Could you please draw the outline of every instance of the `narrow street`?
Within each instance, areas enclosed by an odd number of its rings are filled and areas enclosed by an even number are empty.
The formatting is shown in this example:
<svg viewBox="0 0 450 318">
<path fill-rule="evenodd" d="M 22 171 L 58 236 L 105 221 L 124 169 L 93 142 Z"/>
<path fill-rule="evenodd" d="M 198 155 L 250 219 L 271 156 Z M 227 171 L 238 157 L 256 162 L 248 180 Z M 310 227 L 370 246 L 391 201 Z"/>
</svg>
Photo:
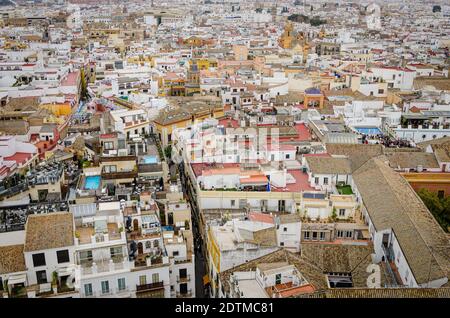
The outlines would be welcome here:
<svg viewBox="0 0 450 318">
<path fill-rule="evenodd" d="M 186 199 L 189 203 L 191 207 L 191 214 L 193 229 L 194 244 L 195 258 L 195 278 L 196 298 L 204 298 L 208 296 L 206 296 L 203 282 L 203 278 L 206 273 L 205 254 L 204 256 L 205 251 L 203 251 L 203 242 L 199 241 L 201 237 L 200 232 L 198 226 L 198 221 L 195 216 L 190 200 L 190 196 L 188 194 L 188 190 L 186 187 L 186 176 L 184 172 L 184 168 L 183 163 L 178 164 L 178 169 L 184 194 Z"/>
</svg>

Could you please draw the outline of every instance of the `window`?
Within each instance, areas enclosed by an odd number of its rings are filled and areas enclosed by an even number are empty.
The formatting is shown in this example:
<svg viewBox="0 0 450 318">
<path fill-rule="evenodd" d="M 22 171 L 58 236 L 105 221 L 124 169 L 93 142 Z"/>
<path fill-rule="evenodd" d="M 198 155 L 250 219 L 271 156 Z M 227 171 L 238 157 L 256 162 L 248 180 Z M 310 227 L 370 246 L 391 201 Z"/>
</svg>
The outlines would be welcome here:
<svg viewBox="0 0 450 318">
<path fill-rule="evenodd" d="M 0 279 L 0 291 L 3 291 L 3 281 L 1 276 Z"/>
<path fill-rule="evenodd" d="M 111 257 L 120 256 L 122 256 L 122 247 L 112 247 L 114 248 L 110 248 L 110 251 Z"/>
<path fill-rule="evenodd" d="M 153 246 L 156 247 L 160 246 L 159 245 L 159 241 L 158 240 L 154 240 L 153 242 Z"/>
<path fill-rule="evenodd" d="M 318 232 L 315 232 L 315 230 L 312 234 L 312 238 L 313 240 L 317 240 Z"/>
<path fill-rule="evenodd" d="M 235 205 L 235 200 L 231 200 L 231 206 L 234 207 Z"/>
<path fill-rule="evenodd" d="M 151 241 L 146 241 L 145 245 L 146 249 L 150 249 L 151 247 Z"/>
<path fill-rule="evenodd" d="M 60 250 L 62 251 L 57 251 L 57 258 L 58 264 L 62 263 L 66 263 L 70 261 L 69 255 L 69 251 L 67 250 Z"/>
<path fill-rule="evenodd" d="M 173 255 L 174 257 L 179 255 L 179 252 L 177 251 L 173 251 Z"/>
<path fill-rule="evenodd" d="M 290 154 L 286 154 L 285 158 L 288 159 L 290 159 Z"/>
<path fill-rule="evenodd" d="M 346 231 L 346 238 L 352 238 L 353 234 L 353 232 L 351 231 Z"/>
<path fill-rule="evenodd" d="M 443 199 L 445 195 L 445 191 L 443 190 L 439 190 L 438 193 L 438 197 L 439 199 Z"/>
<path fill-rule="evenodd" d="M 339 209 L 339 216 L 341 217 L 345 216 L 345 209 Z"/>
<path fill-rule="evenodd" d="M 108 294 L 109 292 L 109 281 L 103 281 L 101 282 L 102 294 Z"/>
<path fill-rule="evenodd" d="M 79 258 L 80 256 L 80 263 L 82 263 L 92 261 L 92 251 L 88 250 L 89 251 L 80 251 Z"/>
<path fill-rule="evenodd" d="M 108 165 L 104 166 L 104 172 L 107 173 L 112 173 L 117 172 L 117 168 L 116 165 Z"/>
<path fill-rule="evenodd" d="M 383 94 L 384 93 L 384 89 L 379 89 L 378 92 L 378 94 Z"/>
<path fill-rule="evenodd" d="M 320 232 L 320 240 L 323 241 L 325 240 L 325 232 Z"/>
<path fill-rule="evenodd" d="M 92 296 L 93 294 L 92 285 L 90 282 L 89 284 L 85 284 L 84 286 L 84 290 L 85 296 Z"/>
<path fill-rule="evenodd" d="M 118 281 L 118 290 L 121 291 L 125 290 L 126 288 L 125 282 L 125 278 L 119 278 Z"/>
<path fill-rule="evenodd" d="M 324 185 L 328 185 L 328 178 L 326 177 L 324 177 L 324 182 L 323 180 Z"/>
<path fill-rule="evenodd" d="M 287 232 L 287 227 L 284 227 L 283 230 L 285 232 Z"/>
<path fill-rule="evenodd" d="M 139 283 L 140 285 L 144 285 L 148 284 L 146 282 L 146 276 L 144 275 L 140 276 L 139 277 Z"/>
<path fill-rule="evenodd" d="M 305 240 L 309 240 L 310 236 L 310 232 L 309 231 L 305 231 L 304 234 L 304 238 Z"/>
<path fill-rule="evenodd" d="M 43 271 L 38 271 L 36 272 L 37 282 L 39 284 L 43 284 L 47 283 L 47 275 L 45 270 L 41 270 Z"/>
<path fill-rule="evenodd" d="M 275 283 L 278 284 L 276 285 L 281 284 L 281 274 L 276 274 L 275 281 Z"/>
<path fill-rule="evenodd" d="M 340 230 L 338 230 L 337 233 L 337 237 L 340 238 L 344 237 L 344 231 Z"/>
<path fill-rule="evenodd" d="M 106 150 L 110 150 L 114 149 L 114 143 L 111 141 L 107 142 L 104 142 L 104 149 Z"/>
<path fill-rule="evenodd" d="M 33 257 L 33 263 L 34 267 L 45 266 L 46 264 L 45 258 L 45 254 L 44 253 L 40 253 L 38 254 L 33 254 L 32 259 Z"/>
<path fill-rule="evenodd" d="M 159 275 L 159 273 L 155 273 L 153 274 L 152 275 L 152 283 L 156 283 L 160 282 Z"/>
<path fill-rule="evenodd" d="M 284 246 L 284 242 L 280 242 L 280 246 Z"/>
<path fill-rule="evenodd" d="M 319 178 L 317 177 L 315 177 L 315 182 L 314 180 L 315 184 L 319 184 Z"/>
</svg>

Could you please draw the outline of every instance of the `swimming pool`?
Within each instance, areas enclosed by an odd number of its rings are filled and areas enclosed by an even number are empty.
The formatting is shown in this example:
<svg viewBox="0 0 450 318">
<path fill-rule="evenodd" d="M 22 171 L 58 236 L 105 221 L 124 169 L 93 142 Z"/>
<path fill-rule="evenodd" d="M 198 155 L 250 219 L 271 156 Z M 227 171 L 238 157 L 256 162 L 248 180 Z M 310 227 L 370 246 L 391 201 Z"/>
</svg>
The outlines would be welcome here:
<svg viewBox="0 0 450 318">
<path fill-rule="evenodd" d="M 101 177 L 99 176 L 87 176 L 85 180 L 85 184 L 84 188 L 87 190 L 95 190 L 99 189 L 100 185 Z"/>
<path fill-rule="evenodd" d="M 383 134 L 379 128 L 375 127 L 355 127 L 355 128 L 357 131 L 366 135 L 381 135 Z"/>
<path fill-rule="evenodd" d="M 150 164 L 157 163 L 157 157 L 155 156 L 144 156 L 143 159 L 144 159 L 144 163 L 146 164 Z"/>
</svg>

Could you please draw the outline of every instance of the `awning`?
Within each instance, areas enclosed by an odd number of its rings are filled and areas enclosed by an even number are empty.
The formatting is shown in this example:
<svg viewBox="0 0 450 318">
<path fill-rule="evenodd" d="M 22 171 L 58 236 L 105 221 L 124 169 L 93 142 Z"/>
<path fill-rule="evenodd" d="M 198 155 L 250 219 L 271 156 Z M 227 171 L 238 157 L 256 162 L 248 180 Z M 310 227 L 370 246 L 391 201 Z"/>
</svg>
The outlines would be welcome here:
<svg viewBox="0 0 450 318">
<path fill-rule="evenodd" d="M 11 275 L 8 279 L 8 285 L 13 285 L 23 283 L 27 282 L 26 281 L 26 273 L 12 276 Z"/>
<path fill-rule="evenodd" d="M 57 272 L 59 277 L 62 277 L 71 275 L 73 273 L 73 269 L 66 267 L 61 267 L 63 268 L 59 268 L 55 271 Z"/>
<path fill-rule="evenodd" d="M 368 239 L 370 238 L 369 231 L 367 230 L 362 230 L 361 232 L 362 236 L 364 239 Z"/>
</svg>

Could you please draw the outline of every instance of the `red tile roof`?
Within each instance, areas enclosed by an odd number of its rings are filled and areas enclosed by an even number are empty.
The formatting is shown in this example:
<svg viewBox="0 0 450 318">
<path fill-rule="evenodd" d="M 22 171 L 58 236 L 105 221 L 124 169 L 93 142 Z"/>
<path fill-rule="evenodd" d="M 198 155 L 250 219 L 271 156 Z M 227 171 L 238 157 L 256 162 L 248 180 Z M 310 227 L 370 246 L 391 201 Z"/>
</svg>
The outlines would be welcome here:
<svg viewBox="0 0 450 318">
<path fill-rule="evenodd" d="M 312 187 L 311 187 L 308 181 L 308 175 L 299 170 L 288 170 L 288 174 L 289 173 L 295 178 L 296 182 L 291 184 L 287 184 L 286 187 L 282 188 L 275 188 L 275 187 L 271 185 L 271 191 L 274 192 L 295 192 L 310 191 L 314 191 L 316 190 Z"/>
<path fill-rule="evenodd" d="M 8 157 L 4 157 L 4 159 L 10 161 L 14 161 L 18 164 L 22 164 L 26 162 L 30 159 L 32 158 L 33 154 L 31 153 L 19 152 L 17 152 L 13 155 Z"/>
<path fill-rule="evenodd" d="M 80 72 L 79 71 L 75 71 L 68 74 L 65 79 L 62 80 L 61 85 L 62 86 L 76 86 L 77 84 L 78 77 Z"/>
<path fill-rule="evenodd" d="M 272 215 L 263 213 L 255 212 L 250 212 L 249 215 L 249 219 L 252 221 L 261 222 L 265 223 L 274 224 L 274 218 Z"/>
<path fill-rule="evenodd" d="M 219 125 L 223 125 L 226 128 L 228 128 L 230 124 L 232 128 L 239 128 L 240 126 L 238 121 L 234 119 L 222 119 L 220 120 L 219 121 Z"/>
</svg>

